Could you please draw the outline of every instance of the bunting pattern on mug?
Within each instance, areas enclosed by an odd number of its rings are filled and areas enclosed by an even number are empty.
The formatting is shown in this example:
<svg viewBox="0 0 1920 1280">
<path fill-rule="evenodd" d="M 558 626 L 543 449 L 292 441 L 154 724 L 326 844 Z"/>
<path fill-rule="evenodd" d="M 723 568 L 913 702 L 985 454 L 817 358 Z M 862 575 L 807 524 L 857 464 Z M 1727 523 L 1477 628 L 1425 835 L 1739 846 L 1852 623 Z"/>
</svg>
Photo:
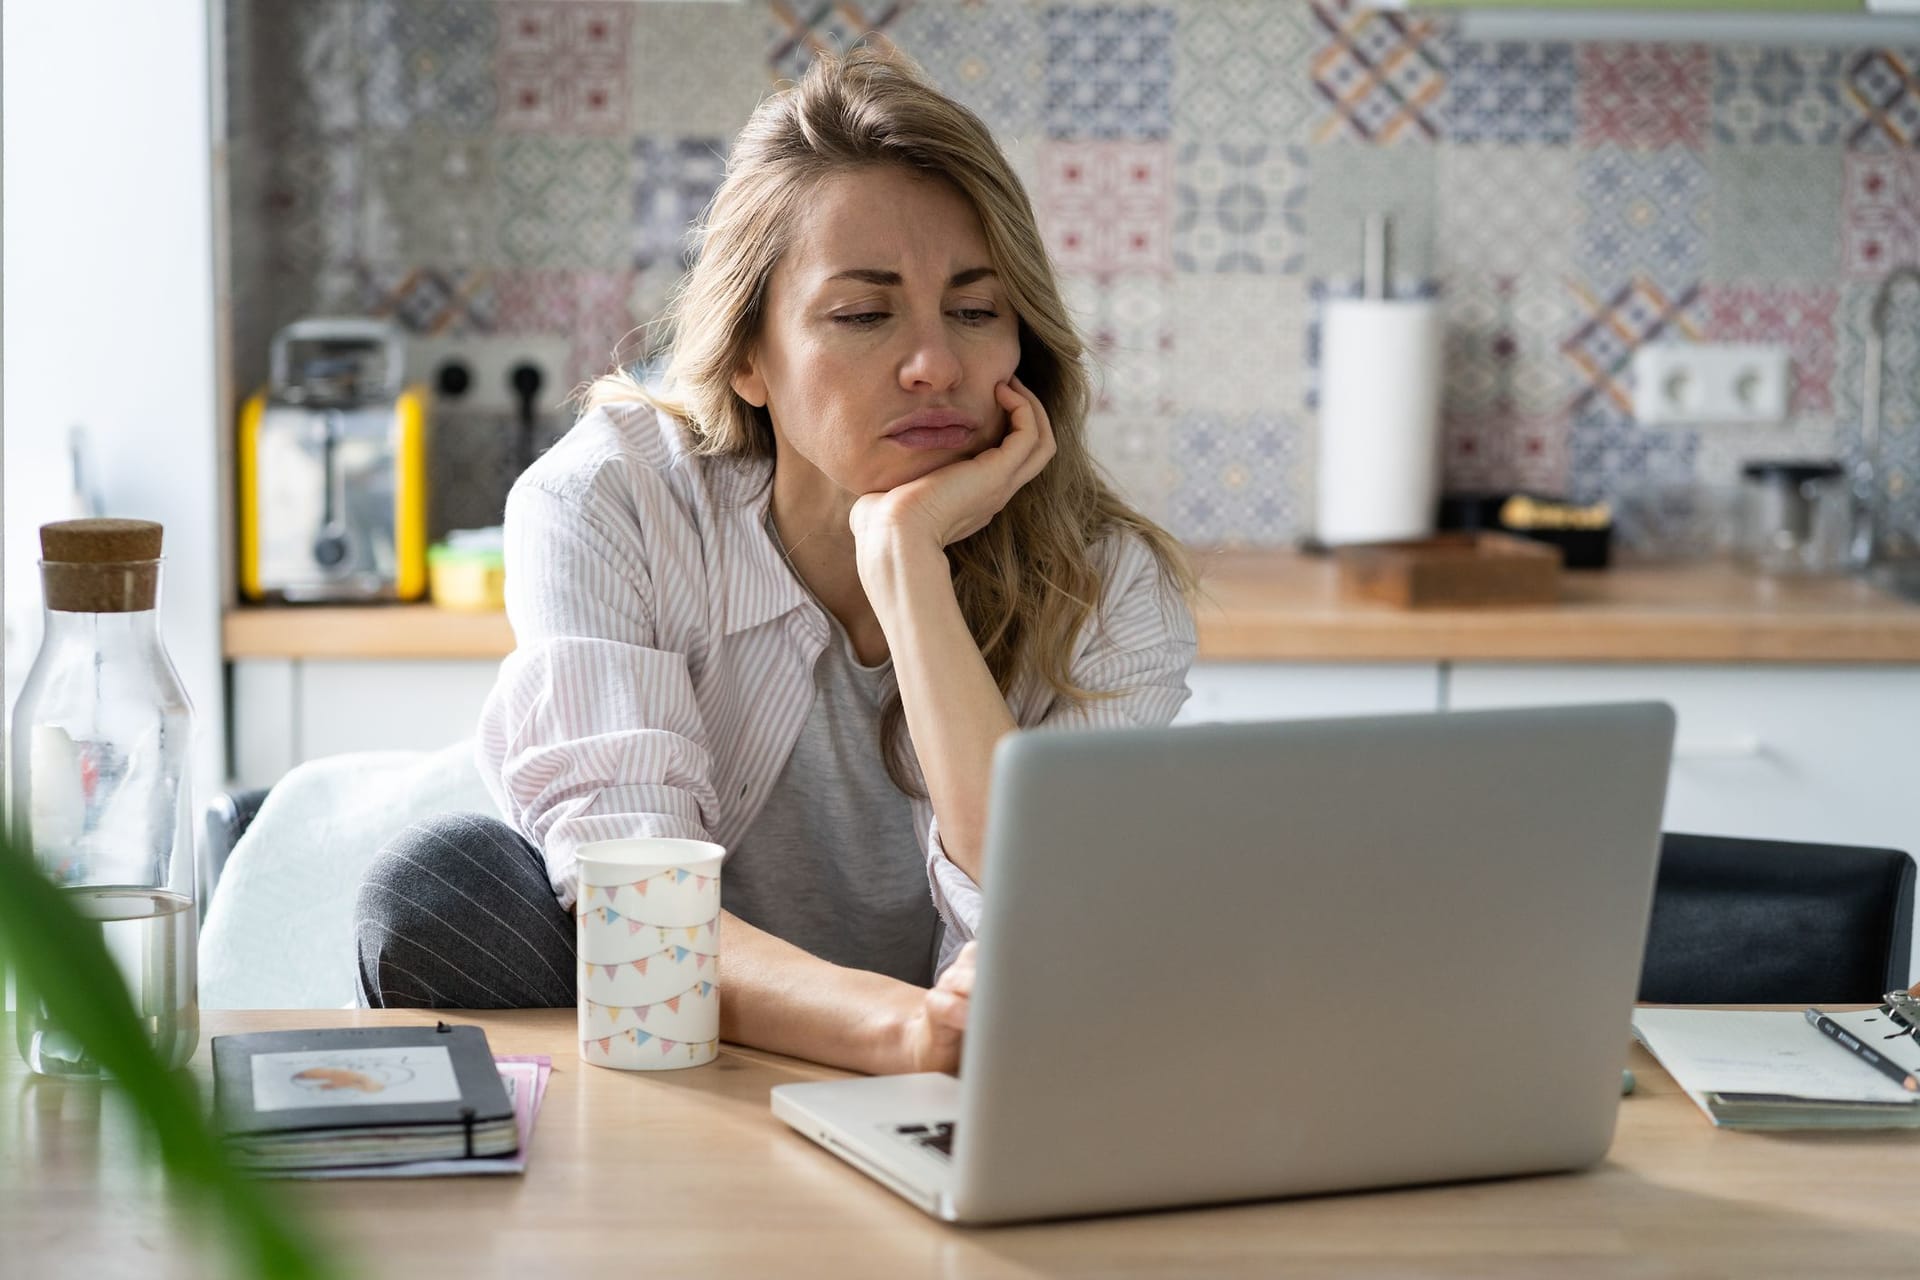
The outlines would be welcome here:
<svg viewBox="0 0 1920 1280">
<path fill-rule="evenodd" d="M 682 868 L 672 868 L 632 882 L 610 885 L 583 885 L 580 900 L 583 904 L 590 902 L 596 893 L 602 896 L 610 903 L 616 901 L 618 891 L 627 890 L 644 897 L 651 883 L 670 877 L 676 885 L 693 879 L 697 891 L 704 892 L 713 877 L 697 874 Z"/>
<path fill-rule="evenodd" d="M 718 915 L 708 921 L 690 926 L 661 926 L 618 912 L 609 906 L 581 910 L 580 919 L 610 924 L 625 922 L 630 937 L 645 929 L 656 929 L 661 945 L 666 946 L 669 938 L 684 937 L 689 945 L 695 943 L 703 932 L 711 939 L 717 939 Z"/>
<path fill-rule="evenodd" d="M 705 998 L 714 991 L 714 983 L 702 981 L 671 997 L 640 1005 L 620 1005 L 610 1004 L 583 997 L 587 1005 L 609 1011 L 609 1019 L 616 1025 L 623 1013 L 633 1012 L 637 1021 L 644 1023 L 650 1010 L 664 1006 L 677 1014 L 682 1000 L 690 996 Z"/>
<path fill-rule="evenodd" d="M 718 1039 L 696 1042 L 678 1041 L 655 1036 L 648 1032 L 633 1028 L 613 1035 L 582 1041 L 583 1053 L 596 1047 L 602 1055 L 610 1056 L 612 1043 L 617 1039 L 625 1039 L 638 1046 L 643 1046 L 651 1042 L 658 1044 L 662 1057 L 670 1055 L 677 1048 L 685 1048 L 689 1059 L 696 1059 L 703 1053 L 712 1054 L 717 1052 Z"/>
<path fill-rule="evenodd" d="M 600 969 L 611 982 L 620 969 L 630 967 L 644 976 L 650 963 L 669 956 L 674 963 L 683 963 L 690 957 L 694 960 L 696 971 L 703 971 L 708 962 L 717 960 L 717 953 L 695 951 L 685 946 L 671 945 L 649 955 L 633 960 L 614 963 L 588 962 L 586 966 L 588 972 Z"/>
</svg>

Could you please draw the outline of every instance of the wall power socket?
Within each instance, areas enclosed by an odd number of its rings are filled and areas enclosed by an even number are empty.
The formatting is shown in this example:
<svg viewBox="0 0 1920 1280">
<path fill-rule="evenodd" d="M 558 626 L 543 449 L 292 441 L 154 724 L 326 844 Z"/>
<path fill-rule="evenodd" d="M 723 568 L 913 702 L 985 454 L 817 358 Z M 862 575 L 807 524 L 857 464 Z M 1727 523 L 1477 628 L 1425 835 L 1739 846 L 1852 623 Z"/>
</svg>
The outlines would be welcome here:
<svg viewBox="0 0 1920 1280">
<path fill-rule="evenodd" d="M 1787 415 L 1791 358 L 1786 347 L 1748 344 L 1664 343 L 1639 347 L 1633 359 L 1635 418 L 1643 426 L 1720 424 L 1735 425 L 1764 425 L 1784 422 Z"/>
<path fill-rule="evenodd" d="M 532 398 L 536 420 L 544 421 L 557 414 L 574 387 L 565 381 L 571 353 L 569 343 L 563 338 L 532 335 L 408 335 L 406 351 L 406 381 L 426 386 L 433 406 L 442 411 L 518 414 L 522 399 L 515 389 L 513 373 L 522 366 L 531 366 L 540 377 Z M 465 385 L 461 387 L 456 368 L 465 370 Z"/>
</svg>

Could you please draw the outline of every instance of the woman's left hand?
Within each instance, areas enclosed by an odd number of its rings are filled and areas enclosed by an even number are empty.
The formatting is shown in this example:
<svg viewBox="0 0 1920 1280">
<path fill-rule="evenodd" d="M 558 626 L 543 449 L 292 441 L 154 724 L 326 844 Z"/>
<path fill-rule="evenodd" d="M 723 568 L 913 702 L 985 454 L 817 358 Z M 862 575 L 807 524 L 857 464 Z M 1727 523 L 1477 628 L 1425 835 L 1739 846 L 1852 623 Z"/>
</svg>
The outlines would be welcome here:
<svg viewBox="0 0 1920 1280">
<path fill-rule="evenodd" d="M 857 543 L 865 545 L 877 539 L 896 536 L 926 540 L 934 550 L 942 549 L 981 530 L 1002 510 L 1020 488 L 1034 478 L 1055 455 L 1055 441 L 1050 421 L 1041 401 L 1014 376 L 995 387 L 996 400 L 1009 415 L 1008 430 L 998 445 L 890 490 L 862 495 L 853 505 L 849 521 Z"/>
<path fill-rule="evenodd" d="M 924 991 L 922 1004 L 900 1029 L 900 1061 L 896 1071 L 958 1073 L 975 973 L 977 942 L 968 941 L 931 989 Z"/>
</svg>

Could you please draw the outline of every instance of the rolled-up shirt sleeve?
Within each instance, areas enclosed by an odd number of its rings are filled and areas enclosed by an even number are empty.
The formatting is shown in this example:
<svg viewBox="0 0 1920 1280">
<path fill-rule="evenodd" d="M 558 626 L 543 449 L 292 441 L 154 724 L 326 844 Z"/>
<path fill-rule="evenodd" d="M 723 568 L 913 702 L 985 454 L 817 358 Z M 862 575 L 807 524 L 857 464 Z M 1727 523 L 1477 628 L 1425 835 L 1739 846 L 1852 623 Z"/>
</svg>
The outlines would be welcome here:
<svg viewBox="0 0 1920 1280">
<path fill-rule="evenodd" d="M 575 891 L 575 849 L 592 840 L 654 835 L 708 840 L 718 811 L 712 763 L 685 655 L 658 646 L 653 588 L 639 520 L 583 493 L 578 497 L 523 483 L 509 497 L 505 528 L 507 612 L 517 641 L 482 709 L 477 745 L 479 770 L 506 820 L 543 851 L 550 881 L 563 907 L 572 907 Z"/>
<path fill-rule="evenodd" d="M 1021 717 L 1023 729 L 1060 730 L 1165 726 L 1169 724 L 1190 695 L 1187 677 L 1196 652 L 1197 632 L 1189 605 L 1142 539 L 1120 534 L 1105 547 L 1109 555 L 1108 585 L 1099 607 L 1083 626 L 1076 643 L 1070 676 L 1077 686 L 1097 696 L 1076 704 L 1057 696 L 1031 724 Z M 984 903 L 980 886 L 945 854 L 936 816 L 928 818 L 927 858 L 933 899 L 947 925 L 938 965 L 942 970 L 963 943 L 976 935 Z"/>
<path fill-rule="evenodd" d="M 959 947 L 976 936 L 984 906 L 982 891 L 977 882 L 948 857 L 941 840 L 938 817 L 929 817 L 927 852 L 930 883 L 934 904 L 946 925 L 936 971 L 943 970 Z"/>
</svg>

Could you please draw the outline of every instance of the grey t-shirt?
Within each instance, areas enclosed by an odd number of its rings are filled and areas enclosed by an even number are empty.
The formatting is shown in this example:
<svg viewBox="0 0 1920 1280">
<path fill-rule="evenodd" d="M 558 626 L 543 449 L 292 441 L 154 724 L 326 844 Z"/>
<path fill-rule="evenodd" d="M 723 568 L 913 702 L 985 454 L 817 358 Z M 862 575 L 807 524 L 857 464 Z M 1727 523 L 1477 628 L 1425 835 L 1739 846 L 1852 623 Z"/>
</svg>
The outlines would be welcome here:
<svg viewBox="0 0 1920 1280">
<path fill-rule="evenodd" d="M 882 973 L 923 987 L 931 984 L 940 928 L 914 826 L 910 799 L 892 784 L 879 753 L 879 725 L 891 659 L 873 668 L 859 665 L 847 634 L 828 614 L 832 635 L 815 667 L 815 698 L 798 740 L 760 813 L 729 854 L 722 876 L 722 907 L 741 919 L 836 964 Z"/>
</svg>

